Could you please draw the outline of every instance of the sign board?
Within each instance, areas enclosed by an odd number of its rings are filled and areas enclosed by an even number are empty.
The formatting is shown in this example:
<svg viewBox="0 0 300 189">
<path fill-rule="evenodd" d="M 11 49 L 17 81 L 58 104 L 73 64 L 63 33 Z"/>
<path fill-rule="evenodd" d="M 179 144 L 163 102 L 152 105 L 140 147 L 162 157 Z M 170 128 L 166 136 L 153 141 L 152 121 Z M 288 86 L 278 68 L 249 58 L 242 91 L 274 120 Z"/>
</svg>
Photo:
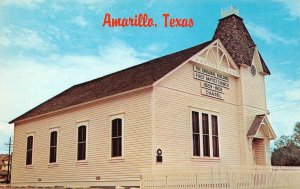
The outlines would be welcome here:
<svg viewBox="0 0 300 189">
<path fill-rule="evenodd" d="M 201 94 L 215 98 L 224 100 L 224 93 L 225 89 L 229 89 L 229 80 L 228 76 L 209 70 L 205 68 L 194 66 L 194 78 L 200 80 L 201 80 Z"/>
</svg>

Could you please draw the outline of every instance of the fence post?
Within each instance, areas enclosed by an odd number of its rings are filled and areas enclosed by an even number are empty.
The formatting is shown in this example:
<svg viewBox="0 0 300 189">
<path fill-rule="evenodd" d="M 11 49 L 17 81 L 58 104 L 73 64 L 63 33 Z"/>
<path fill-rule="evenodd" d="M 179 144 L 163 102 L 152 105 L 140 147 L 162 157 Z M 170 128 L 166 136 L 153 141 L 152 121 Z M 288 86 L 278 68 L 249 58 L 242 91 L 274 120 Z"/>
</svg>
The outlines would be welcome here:
<svg viewBox="0 0 300 189">
<path fill-rule="evenodd" d="M 211 166 L 211 184 L 213 187 L 214 183 L 213 171 L 212 164 Z"/>
<path fill-rule="evenodd" d="M 166 174 L 166 189 L 168 189 L 168 176 Z"/>
<path fill-rule="evenodd" d="M 198 189 L 198 184 L 197 173 L 196 176 L 196 189 Z"/>
<path fill-rule="evenodd" d="M 140 175 L 140 188 L 143 189 L 143 177 L 144 176 Z"/>
</svg>

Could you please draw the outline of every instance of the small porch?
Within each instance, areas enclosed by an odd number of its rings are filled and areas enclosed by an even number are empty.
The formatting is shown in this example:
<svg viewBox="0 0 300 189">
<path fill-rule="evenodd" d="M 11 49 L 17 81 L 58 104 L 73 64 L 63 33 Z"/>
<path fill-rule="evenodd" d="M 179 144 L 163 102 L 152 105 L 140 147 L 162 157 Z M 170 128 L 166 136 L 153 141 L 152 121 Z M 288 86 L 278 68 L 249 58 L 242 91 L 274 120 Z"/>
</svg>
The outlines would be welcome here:
<svg viewBox="0 0 300 189">
<path fill-rule="evenodd" d="M 250 128 L 248 131 L 247 135 L 249 142 L 250 147 L 252 152 L 253 164 L 256 165 L 262 166 L 269 165 L 271 164 L 270 159 L 270 153 L 269 149 L 270 141 L 275 139 L 276 137 L 275 133 L 272 128 L 265 114 L 261 114 L 263 115 L 256 115 Z"/>
</svg>

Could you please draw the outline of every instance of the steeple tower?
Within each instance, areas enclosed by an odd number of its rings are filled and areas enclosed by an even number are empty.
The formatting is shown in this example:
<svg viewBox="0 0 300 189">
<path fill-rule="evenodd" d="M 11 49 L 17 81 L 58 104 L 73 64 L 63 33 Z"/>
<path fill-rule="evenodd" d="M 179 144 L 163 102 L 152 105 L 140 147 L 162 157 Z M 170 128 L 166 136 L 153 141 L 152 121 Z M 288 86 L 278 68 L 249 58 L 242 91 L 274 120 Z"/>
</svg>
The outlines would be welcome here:
<svg viewBox="0 0 300 189">
<path fill-rule="evenodd" d="M 219 21 L 218 25 L 213 37 L 213 40 L 220 39 L 224 46 L 227 50 L 237 65 L 239 66 L 243 64 L 250 66 L 252 62 L 253 57 L 256 46 L 243 22 L 243 19 L 239 15 L 239 11 L 232 7 L 229 9 L 221 11 L 221 17 L 222 17 Z M 270 72 L 260 54 L 259 53 L 262 64 L 263 70 L 265 74 L 270 75 Z"/>
</svg>

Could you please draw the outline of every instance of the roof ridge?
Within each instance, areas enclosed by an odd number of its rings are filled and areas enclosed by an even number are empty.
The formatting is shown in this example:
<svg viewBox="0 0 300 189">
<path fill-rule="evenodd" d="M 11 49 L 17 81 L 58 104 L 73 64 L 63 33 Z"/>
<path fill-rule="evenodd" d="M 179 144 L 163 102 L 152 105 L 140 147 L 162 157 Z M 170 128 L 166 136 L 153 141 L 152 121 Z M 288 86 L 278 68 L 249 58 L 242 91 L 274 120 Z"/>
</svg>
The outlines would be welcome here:
<svg viewBox="0 0 300 189">
<path fill-rule="evenodd" d="M 195 45 L 191 47 L 181 50 L 173 52 L 169 54 L 167 54 L 163 56 L 157 57 L 153 59 L 151 59 L 142 63 L 134 65 L 130 67 L 110 73 L 106 75 L 87 81 L 77 84 L 74 85 L 69 88 L 70 90 L 72 87 L 79 86 L 84 85 L 84 84 L 99 80 L 103 79 L 112 75 L 114 75 L 122 72 L 128 70 L 133 69 L 137 67 L 142 66 L 145 64 L 147 64 L 153 61 L 164 58 L 165 57 L 173 55 L 181 52 L 186 51 L 190 49 L 194 48 L 201 45 L 205 43 L 211 42 L 213 40 L 209 40 L 209 41 L 204 42 L 201 44 Z M 64 90 L 63 92 L 65 92 Z"/>
</svg>

